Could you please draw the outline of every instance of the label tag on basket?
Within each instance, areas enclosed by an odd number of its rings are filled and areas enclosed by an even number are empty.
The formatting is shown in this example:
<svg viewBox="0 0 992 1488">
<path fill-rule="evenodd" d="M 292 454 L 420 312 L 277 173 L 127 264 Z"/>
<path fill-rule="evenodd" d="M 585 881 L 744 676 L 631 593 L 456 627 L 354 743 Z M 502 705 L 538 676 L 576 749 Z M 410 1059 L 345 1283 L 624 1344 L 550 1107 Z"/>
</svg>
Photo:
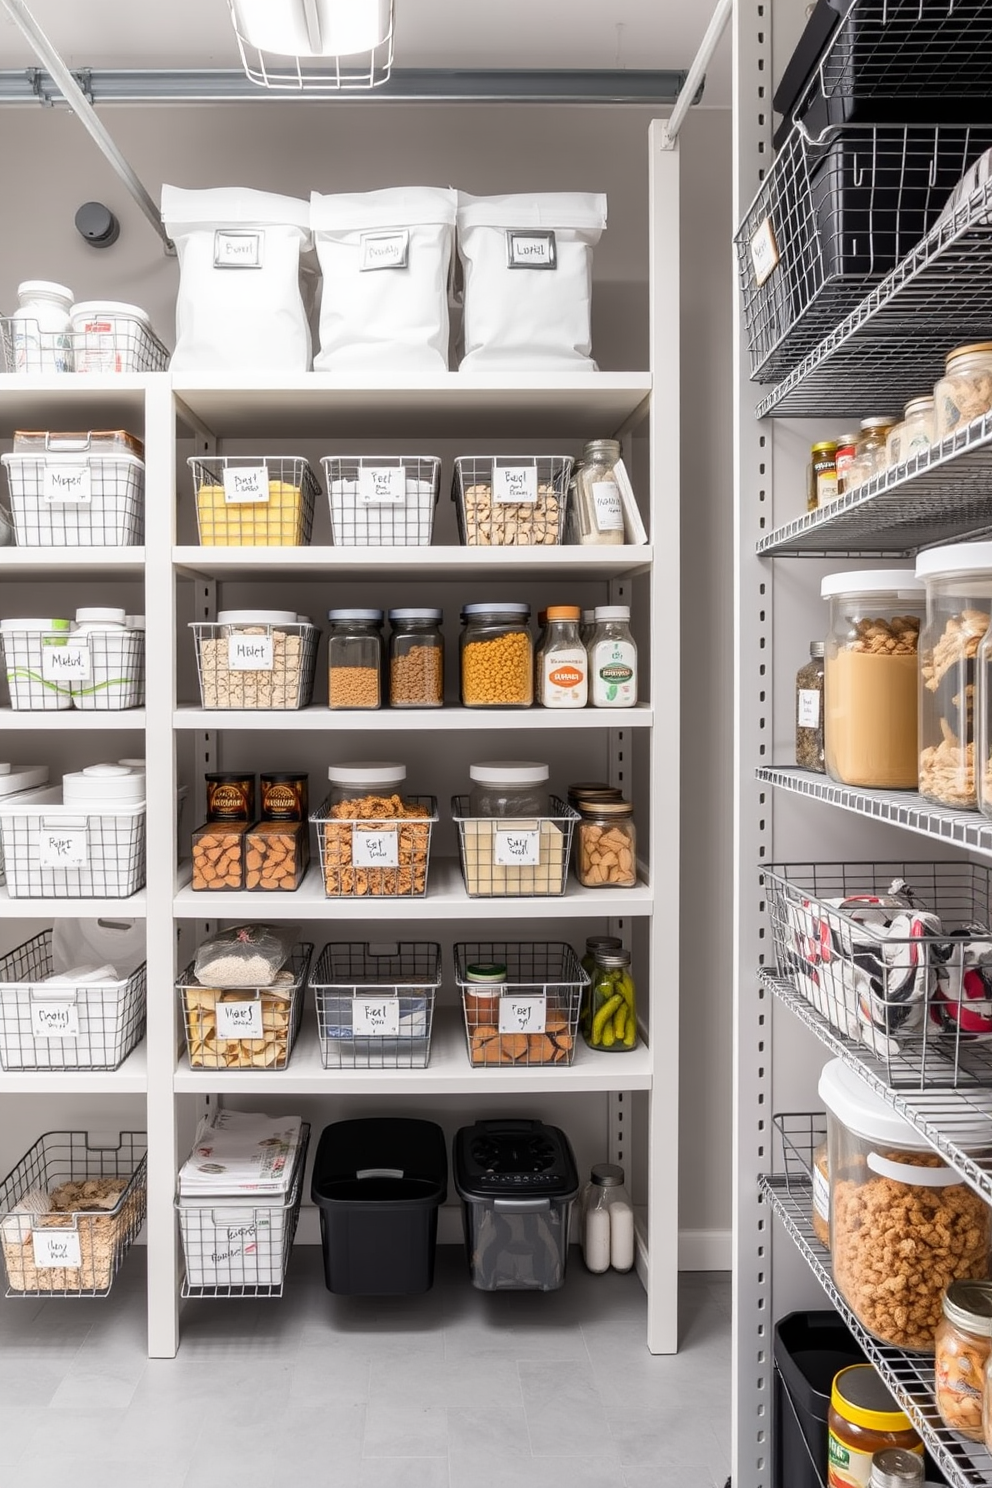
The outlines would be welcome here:
<svg viewBox="0 0 992 1488">
<path fill-rule="evenodd" d="M 766 282 L 780 261 L 780 256 L 771 217 L 765 218 L 751 239 L 750 250 L 756 285 L 760 287 Z"/>
<path fill-rule="evenodd" d="M 62 1002 L 47 1004 L 32 1004 L 31 1010 L 32 1024 L 32 1035 L 36 1038 L 58 1038 L 77 1039 L 79 1034 L 78 1010 L 75 1003 Z"/>
<path fill-rule="evenodd" d="M 395 828 L 371 831 L 355 827 L 352 836 L 352 863 L 353 867 L 376 868 L 395 868 L 399 866 L 398 847 L 398 833 Z"/>
<path fill-rule="evenodd" d="M 82 504 L 91 502 L 91 473 L 89 465 L 72 466 L 45 464 L 43 480 L 43 496 L 46 503 L 55 504 Z"/>
<path fill-rule="evenodd" d="M 263 268 L 262 253 L 265 233 L 257 230 L 248 231 L 240 230 L 217 230 L 214 239 L 214 267 L 225 269 L 254 269 Z"/>
<path fill-rule="evenodd" d="M 217 1002 L 215 1007 L 216 1023 L 216 1035 L 218 1039 L 262 1039 L 264 1036 L 261 1001 L 256 999 L 240 1001 Z"/>
<path fill-rule="evenodd" d="M 370 467 L 362 466 L 359 472 L 359 495 L 362 505 L 395 505 L 404 503 L 406 495 L 406 471 L 402 466 L 382 467 Z"/>
<path fill-rule="evenodd" d="M 600 532 L 611 531 L 624 531 L 624 517 L 619 486 L 614 481 L 601 481 L 592 483 L 592 490 L 597 528 Z"/>
<path fill-rule="evenodd" d="M 511 269 L 530 269 L 557 270 L 556 238 L 553 229 L 544 231 L 508 231 L 506 235 L 507 253 L 507 267 Z"/>
<path fill-rule="evenodd" d="M 396 1037 L 399 1033 L 399 998 L 356 998 L 353 1003 L 353 1033 L 355 1037 Z"/>
<path fill-rule="evenodd" d="M 81 643 L 65 642 L 55 638 L 44 638 L 42 649 L 42 678 L 46 681 L 58 681 L 66 679 L 82 682 L 91 680 L 90 648 L 85 640 Z"/>
<path fill-rule="evenodd" d="M 500 1034 L 523 1033 L 541 1034 L 546 1031 L 547 999 L 544 995 L 528 996 L 519 996 L 512 994 L 505 994 L 499 998 L 499 1030 Z"/>
<path fill-rule="evenodd" d="M 53 869 L 81 868 L 88 865 L 88 836 L 86 826 L 65 826 L 47 827 L 43 825 L 40 833 L 39 848 L 39 867 Z"/>
<path fill-rule="evenodd" d="M 535 466 L 498 466 L 494 467 L 492 492 L 493 500 L 498 503 L 532 504 L 536 503 L 538 494 L 537 483 L 537 471 Z"/>
<path fill-rule="evenodd" d="M 270 493 L 268 473 L 266 466 L 253 467 L 225 468 L 223 473 L 225 504 L 269 503 Z"/>
<path fill-rule="evenodd" d="M 273 657 L 273 640 L 271 636 L 251 635 L 235 635 L 228 637 L 228 668 L 233 671 L 272 671 L 274 666 Z"/>
<path fill-rule="evenodd" d="M 32 1230 L 34 1262 L 39 1269 L 64 1268 L 78 1269 L 82 1263 L 80 1237 L 78 1231 L 46 1228 Z"/>
<path fill-rule="evenodd" d="M 494 864 L 501 866 L 540 866 L 540 831 L 535 829 L 514 831 L 499 830 L 495 831 L 494 854 Z"/>
<path fill-rule="evenodd" d="M 408 267 L 409 243 L 409 229 L 403 229 L 387 232 L 363 232 L 360 236 L 360 272 Z"/>
</svg>

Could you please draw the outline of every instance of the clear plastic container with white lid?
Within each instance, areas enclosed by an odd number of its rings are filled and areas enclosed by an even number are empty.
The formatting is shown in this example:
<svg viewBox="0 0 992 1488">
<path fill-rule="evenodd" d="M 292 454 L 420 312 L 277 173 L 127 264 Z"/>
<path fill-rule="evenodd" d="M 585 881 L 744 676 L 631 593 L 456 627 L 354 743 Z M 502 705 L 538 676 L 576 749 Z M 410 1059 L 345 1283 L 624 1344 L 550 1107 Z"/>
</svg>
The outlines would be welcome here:
<svg viewBox="0 0 992 1488">
<path fill-rule="evenodd" d="M 102 806 L 117 803 L 133 804 L 144 801 L 146 792 L 146 772 L 115 763 L 98 763 L 65 775 L 62 782 L 63 804 L 70 805 Z"/>
<path fill-rule="evenodd" d="M 933 1353 L 936 1330 L 943 1314 L 943 1289 L 953 1281 L 985 1278 L 988 1274 L 991 1210 L 933 1150 L 921 1135 L 839 1058 L 823 1067 L 818 1091 L 827 1113 L 830 1186 L 831 1260 L 834 1282 L 864 1327 L 880 1341 L 896 1347 Z M 955 1145 L 972 1154 L 987 1153 L 990 1143 L 988 1124 L 979 1116 L 955 1132 Z"/>
<path fill-rule="evenodd" d="M 271 610 L 227 610 L 219 611 L 217 615 L 217 623 L 227 625 L 252 625 L 259 624 L 274 625 L 295 624 L 300 623 L 295 611 Z"/>
<path fill-rule="evenodd" d="M 76 633 L 93 633 L 109 631 L 124 631 L 127 627 L 126 610 L 113 607 L 83 607 L 76 610 Z"/>
<path fill-rule="evenodd" d="M 920 644 L 920 748 L 919 789 L 926 798 L 946 806 L 974 809 L 978 805 L 976 776 L 988 774 L 984 768 L 976 769 L 976 760 L 985 758 L 978 736 L 982 728 L 982 680 L 988 669 L 979 654 L 992 614 L 992 541 L 954 544 L 925 551 L 918 556 L 915 573 L 926 584 L 927 614 Z"/>
<path fill-rule="evenodd" d="M 94 300 L 75 304 L 70 309 L 72 347 L 74 365 L 76 373 L 118 373 L 157 370 L 158 359 L 152 354 L 157 345 L 151 334 L 150 317 L 141 307 L 123 302 Z"/>
<path fill-rule="evenodd" d="M 72 290 L 52 281 L 31 280 L 22 282 L 18 287 L 18 308 L 10 319 L 11 365 L 6 365 L 7 357 L 0 365 L 7 371 L 34 373 L 64 373 L 73 371 L 71 344 L 71 318 Z"/>
<path fill-rule="evenodd" d="M 0 620 L 0 647 L 2 651 L 11 707 L 15 711 L 64 711 L 72 707 L 71 685 L 68 673 L 54 672 L 51 651 L 56 648 L 64 658 L 69 639 L 70 621 L 60 618 L 11 618 Z"/>
<path fill-rule="evenodd" d="M 469 799 L 470 815 L 482 817 L 507 817 L 528 818 L 546 816 L 550 813 L 548 785 L 550 770 L 548 765 L 535 762 L 486 762 L 470 765 L 469 774 L 473 784 Z"/>
<path fill-rule="evenodd" d="M 331 787 L 329 802 L 331 806 L 345 802 L 355 801 L 370 796 L 388 797 L 400 793 L 406 779 L 406 766 L 402 763 L 373 761 L 365 763 L 356 762 L 330 766 L 328 770 L 328 777 Z"/>
<path fill-rule="evenodd" d="M 126 625 L 129 630 L 139 631 L 143 632 L 146 628 L 146 617 L 143 615 L 126 615 L 125 620 Z"/>
</svg>

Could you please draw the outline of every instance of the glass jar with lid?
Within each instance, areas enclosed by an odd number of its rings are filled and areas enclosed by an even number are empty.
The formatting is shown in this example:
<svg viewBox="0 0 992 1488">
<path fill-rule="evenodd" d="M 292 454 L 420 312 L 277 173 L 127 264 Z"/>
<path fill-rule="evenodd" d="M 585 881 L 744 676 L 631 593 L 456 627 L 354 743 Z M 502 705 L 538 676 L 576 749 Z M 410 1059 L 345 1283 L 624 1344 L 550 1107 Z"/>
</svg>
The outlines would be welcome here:
<svg viewBox="0 0 992 1488">
<path fill-rule="evenodd" d="M 404 608 L 390 610 L 388 616 L 392 628 L 389 644 L 390 685 L 389 700 L 392 707 L 442 707 L 444 699 L 444 643 L 440 628 L 444 612 L 435 608 Z"/>
<path fill-rule="evenodd" d="M 513 602 L 470 603 L 462 609 L 463 628 L 460 640 L 461 701 L 465 707 L 530 707 L 534 699 L 533 644 L 529 628 L 530 608 L 526 603 Z"/>
<path fill-rule="evenodd" d="M 327 612 L 331 628 L 328 641 L 328 706 L 332 709 L 379 709 L 382 705 L 382 687 L 384 648 L 382 631 L 383 611 L 378 609 L 335 609 Z"/>
<path fill-rule="evenodd" d="M 637 648 L 630 630 L 630 608 L 626 606 L 599 606 L 595 612 L 595 630 L 589 647 L 590 701 L 594 707 L 622 708 L 635 706 L 638 696 Z"/>
<path fill-rule="evenodd" d="M 536 663 L 536 690 L 538 703 L 547 708 L 566 709 L 586 707 L 588 699 L 588 659 L 586 647 L 580 639 L 579 626 L 581 609 L 571 606 L 551 606 L 546 613 L 546 628 L 538 648 Z"/>
<path fill-rule="evenodd" d="M 927 450 L 934 441 L 934 399 L 930 394 L 910 400 L 905 406 L 903 421 L 893 427 L 888 436 L 886 451 L 887 469 L 908 462 Z"/>
<path fill-rule="evenodd" d="M 830 600 L 830 629 L 825 649 L 824 676 L 824 748 L 827 773 L 838 783 L 871 788 L 915 789 L 918 783 L 917 678 L 919 640 L 924 604 L 923 584 L 910 569 L 844 572 L 826 577 L 821 584 L 821 597 Z"/>
<path fill-rule="evenodd" d="M 946 1290 L 943 1300 L 943 1316 L 938 1326 L 935 1341 L 935 1380 L 937 1405 L 943 1424 L 977 1442 L 983 1442 L 983 1404 L 986 1386 L 986 1372 L 992 1349 L 992 1282 L 984 1281 L 953 1282 Z"/>
<path fill-rule="evenodd" d="M 837 447 L 835 440 L 817 442 L 811 448 L 811 453 L 807 507 L 810 512 L 826 505 L 838 497 L 836 461 Z"/>
<path fill-rule="evenodd" d="M 602 1163 L 592 1166 L 589 1182 L 585 1186 L 581 1200 L 580 1235 L 585 1266 L 596 1275 L 612 1269 L 625 1273 L 633 1267 L 635 1255 L 635 1239 L 633 1210 L 625 1183 L 624 1169 L 619 1165 Z"/>
<path fill-rule="evenodd" d="M 623 508 L 615 468 L 622 455 L 620 441 L 605 439 L 590 442 L 585 445 L 581 463 L 576 474 L 576 524 L 579 543 L 583 545 L 622 545 L 625 540 Z"/>
<path fill-rule="evenodd" d="M 858 434 L 853 432 L 843 434 L 838 437 L 835 458 L 835 465 L 837 480 L 837 492 L 838 496 L 844 495 L 849 488 L 849 474 L 856 457 L 857 450 Z"/>
<path fill-rule="evenodd" d="M 927 614 L 920 647 L 920 792 L 928 799 L 945 806 L 974 809 L 978 804 L 978 777 L 987 775 L 986 756 L 978 736 L 983 730 L 981 683 L 984 674 L 980 650 L 992 612 L 992 542 L 954 544 L 920 553 L 915 572 L 926 584 Z M 988 732 L 986 728 L 984 750 L 988 748 Z M 982 766 L 976 769 L 976 751 Z"/>
<path fill-rule="evenodd" d="M 870 1485 L 874 1457 L 890 1449 L 901 1449 L 923 1458 L 923 1445 L 905 1413 L 899 1407 L 874 1367 L 867 1363 L 848 1366 L 836 1375 L 832 1383 L 828 1421 L 828 1488 L 850 1488 L 850 1484 Z"/>
<path fill-rule="evenodd" d="M 898 421 L 893 416 L 873 416 L 862 420 L 860 426 L 861 432 L 858 440 L 854 462 L 847 468 L 845 489 L 848 491 L 867 482 L 886 470 L 886 446 L 889 433 Z"/>
<path fill-rule="evenodd" d="M 632 888 L 637 883 L 636 840 L 632 803 L 611 795 L 604 798 L 584 796 L 577 804 L 580 820 L 576 827 L 575 868 L 578 881 L 585 887 L 603 888 L 607 887 Z"/>
<path fill-rule="evenodd" d="M 586 939 L 586 950 L 581 962 L 583 969 L 589 974 L 590 982 L 583 990 L 580 1006 L 580 1025 L 583 1036 L 587 1041 L 591 1035 L 592 1001 L 591 989 L 597 975 L 600 953 L 623 950 L 623 942 L 618 936 L 593 936 Z"/>
<path fill-rule="evenodd" d="M 799 669 L 796 679 L 796 762 L 799 766 L 821 773 L 825 771 L 824 739 L 824 666 L 825 644 L 819 641 L 810 643 L 810 659 Z"/>
<path fill-rule="evenodd" d="M 508 969 L 506 963 L 490 962 L 467 965 L 465 973 L 465 985 L 463 989 L 465 1015 L 470 1034 L 473 1029 L 485 1026 L 499 1025 L 499 1000 L 506 988 Z"/>
<path fill-rule="evenodd" d="M 18 307 L 11 318 L 11 328 L 15 371 L 33 373 L 72 372 L 73 366 L 70 311 L 73 303 L 72 290 L 58 283 L 31 280 L 18 285 Z"/>
<path fill-rule="evenodd" d="M 402 799 L 407 773 L 406 766 L 399 762 L 349 762 L 328 767 L 327 775 L 331 786 L 327 806 L 332 807 L 363 801 L 372 796 L 381 800 L 397 797 Z"/>
<path fill-rule="evenodd" d="M 502 761 L 471 764 L 469 771 L 472 786 L 469 798 L 469 811 L 472 816 L 500 818 L 523 818 L 546 817 L 550 810 L 548 785 L 550 773 L 549 765 L 533 762 Z"/>
<path fill-rule="evenodd" d="M 630 970 L 631 954 L 627 949 L 597 951 L 592 985 L 588 988 L 589 1013 L 587 1018 L 579 1018 L 586 1044 L 598 1052 L 624 1053 L 636 1047 L 637 1033 L 635 988 Z"/>
<path fill-rule="evenodd" d="M 992 406 L 992 342 L 984 341 L 960 346 L 947 354 L 944 374 L 934 387 L 935 417 L 935 443 L 957 433 L 988 412 Z"/>
</svg>

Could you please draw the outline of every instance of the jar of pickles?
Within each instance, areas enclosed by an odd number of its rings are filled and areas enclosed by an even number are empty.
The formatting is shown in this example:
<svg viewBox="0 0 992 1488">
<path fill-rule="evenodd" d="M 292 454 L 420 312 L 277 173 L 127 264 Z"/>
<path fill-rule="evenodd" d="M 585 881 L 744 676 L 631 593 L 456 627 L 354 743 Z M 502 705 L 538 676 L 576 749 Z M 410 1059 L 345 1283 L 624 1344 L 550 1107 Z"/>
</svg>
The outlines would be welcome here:
<svg viewBox="0 0 992 1488">
<path fill-rule="evenodd" d="M 983 1409 L 986 1369 L 992 1350 L 992 1283 L 985 1281 L 957 1281 L 948 1286 L 943 1298 L 943 1316 L 937 1328 L 935 1340 L 935 1380 L 937 1405 L 943 1424 L 977 1442 L 983 1442 Z"/>
<path fill-rule="evenodd" d="M 976 775 L 988 776 L 989 729 L 978 706 L 979 678 L 983 673 L 979 652 L 992 612 L 992 542 L 955 544 L 925 551 L 917 558 L 916 573 L 926 585 L 926 623 L 920 640 L 920 747 L 919 790 L 930 801 L 957 808 L 975 808 L 979 801 Z M 981 763 L 976 773 L 976 749 Z"/>
<path fill-rule="evenodd" d="M 636 1047 L 637 1035 L 635 989 L 630 970 L 631 953 L 625 949 L 597 950 L 591 985 L 585 989 L 589 1009 L 580 1019 L 584 1040 L 590 1048 L 605 1052 L 626 1052 Z"/>
<path fill-rule="evenodd" d="M 939 442 L 948 436 L 955 434 L 992 409 L 992 342 L 984 341 L 959 347 L 947 354 L 944 375 L 934 388 L 935 414 L 935 440 Z"/>
<path fill-rule="evenodd" d="M 513 602 L 470 603 L 462 609 L 463 629 L 460 642 L 461 680 L 461 700 L 464 707 L 530 707 L 534 699 L 534 668 L 533 643 L 529 628 L 530 608 L 526 603 Z"/>
<path fill-rule="evenodd" d="M 379 709 L 382 705 L 382 682 L 384 651 L 382 631 L 383 611 L 378 609 L 337 609 L 327 612 L 331 627 L 328 642 L 328 706 L 333 709 Z"/>
</svg>

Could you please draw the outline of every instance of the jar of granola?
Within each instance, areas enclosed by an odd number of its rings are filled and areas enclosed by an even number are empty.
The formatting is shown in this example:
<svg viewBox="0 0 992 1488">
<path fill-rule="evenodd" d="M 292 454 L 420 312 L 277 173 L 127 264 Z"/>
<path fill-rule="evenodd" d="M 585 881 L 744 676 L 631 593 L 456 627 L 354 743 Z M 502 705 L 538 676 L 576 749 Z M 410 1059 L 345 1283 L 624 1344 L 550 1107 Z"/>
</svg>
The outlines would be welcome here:
<svg viewBox="0 0 992 1488">
<path fill-rule="evenodd" d="M 944 377 L 937 383 L 934 390 L 935 412 L 935 442 L 956 433 L 989 411 L 992 406 L 992 342 L 986 341 L 959 347 L 947 354 Z"/>
<path fill-rule="evenodd" d="M 975 703 L 980 668 L 979 650 L 992 613 L 992 542 L 954 544 L 920 553 L 915 572 L 926 584 L 927 619 L 920 640 L 920 792 L 928 799 L 945 806 L 974 809 L 977 805 L 976 748 L 981 709 Z"/>
<path fill-rule="evenodd" d="M 944 1293 L 942 1318 L 937 1329 L 935 1341 L 935 1380 L 937 1405 L 943 1424 L 977 1442 L 984 1441 L 982 1424 L 986 1368 L 992 1349 L 992 1283 L 985 1281 L 959 1282 L 951 1284 Z"/>
</svg>

